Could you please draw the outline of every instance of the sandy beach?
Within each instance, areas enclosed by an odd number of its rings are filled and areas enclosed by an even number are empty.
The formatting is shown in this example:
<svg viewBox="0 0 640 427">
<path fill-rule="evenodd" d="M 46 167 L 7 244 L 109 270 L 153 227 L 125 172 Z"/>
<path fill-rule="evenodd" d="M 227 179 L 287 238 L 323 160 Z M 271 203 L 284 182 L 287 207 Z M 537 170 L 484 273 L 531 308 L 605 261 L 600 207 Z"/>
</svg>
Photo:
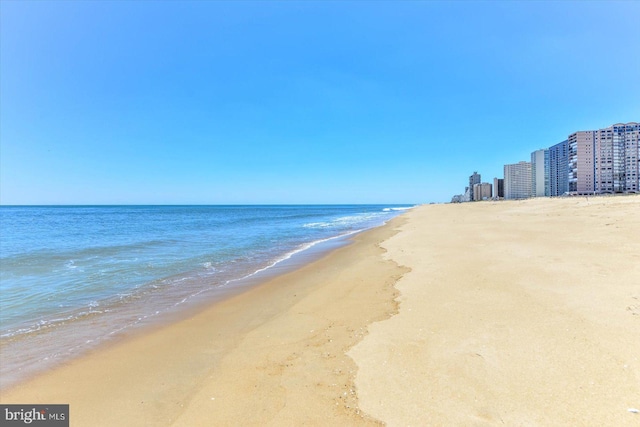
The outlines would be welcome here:
<svg viewBox="0 0 640 427">
<path fill-rule="evenodd" d="M 548 199 L 427 206 L 409 213 L 400 233 L 385 242 L 386 257 L 413 269 L 395 285 L 401 294 L 399 314 L 386 321 L 369 326 L 369 335 L 349 353 L 359 367 L 356 383 L 361 410 L 389 425 L 429 425 L 592 426 L 640 426 L 640 415 L 629 411 L 640 406 L 640 196 L 629 197 Z"/>
<path fill-rule="evenodd" d="M 640 196 L 615 197 L 552 199 L 421 206 L 379 228 L 357 235 L 353 244 L 334 251 L 319 260 L 200 311 L 183 320 L 125 339 L 2 392 L 1 403 L 69 403 L 71 426 L 138 426 L 389 425 L 640 426 L 640 414 L 628 410 L 640 408 Z"/>
</svg>

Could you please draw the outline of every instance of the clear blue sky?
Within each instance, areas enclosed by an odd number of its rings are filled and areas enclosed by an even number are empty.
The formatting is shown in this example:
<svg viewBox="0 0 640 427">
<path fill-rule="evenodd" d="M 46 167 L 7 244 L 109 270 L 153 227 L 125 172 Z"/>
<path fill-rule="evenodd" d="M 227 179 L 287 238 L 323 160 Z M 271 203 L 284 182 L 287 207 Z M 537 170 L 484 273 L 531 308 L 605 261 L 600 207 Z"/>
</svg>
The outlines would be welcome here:
<svg viewBox="0 0 640 427">
<path fill-rule="evenodd" d="M 640 2 L 445 2 L 319 1 L 241 2 L 13 1 L 1 1 L 0 112 L 0 204 L 419 203 L 448 201 L 452 195 L 462 192 L 471 172 L 480 171 L 484 182 L 502 175 L 502 165 L 528 159 L 531 151 L 560 142 L 571 132 L 605 127 L 618 122 L 640 121 Z"/>
</svg>

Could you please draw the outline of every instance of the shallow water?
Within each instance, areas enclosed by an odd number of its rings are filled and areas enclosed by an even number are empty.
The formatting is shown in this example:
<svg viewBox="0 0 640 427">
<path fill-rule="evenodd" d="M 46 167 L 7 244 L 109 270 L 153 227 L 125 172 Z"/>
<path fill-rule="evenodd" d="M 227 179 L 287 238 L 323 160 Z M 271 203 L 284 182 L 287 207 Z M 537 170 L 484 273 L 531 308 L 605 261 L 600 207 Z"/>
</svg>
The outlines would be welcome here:
<svg viewBox="0 0 640 427">
<path fill-rule="evenodd" d="M 276 272 L 286 266 L 304 259 L 306 254 L 340 244 L 342 237 L 382 224 L 403 211 L 408 206 L 350 205 L 346 206 L 72 206 L 50 207 L 0 207 L 0 349 L 2 353 L 0 372 L 3 387 L 40 370 L 67 359 L 144 324 L 157 320 L 252 283 L 249 279 Z"/>
</svg>

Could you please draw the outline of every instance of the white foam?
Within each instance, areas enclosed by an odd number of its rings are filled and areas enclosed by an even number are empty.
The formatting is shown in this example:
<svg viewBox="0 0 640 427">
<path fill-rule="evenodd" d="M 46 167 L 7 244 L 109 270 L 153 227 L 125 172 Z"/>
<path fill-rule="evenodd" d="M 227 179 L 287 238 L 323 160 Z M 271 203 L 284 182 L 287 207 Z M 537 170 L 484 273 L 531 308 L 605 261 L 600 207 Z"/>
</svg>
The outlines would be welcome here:
<svg viewBox="0 0 640 427">
<path fill-rule="evenodd" d="M 384 208 L 383 210 L 384 212 L 397 211 L 401 211 L 413 209 L 416 206 L 411 206 L 409 207 L 400 207 Z"/>
<path fill-rule="evenodd" d="M 224 285 L 227 285 L 233 282 L 241 281 L 247 279 L 265 271 L 272 268 L 281 263 L 291 258 L 295 255 L 302 252 L 307 250 L 318 244 L 327 242 L 333 240 L 346 237 L 363 231 L 362 229 L 350 231 L 336 236 L 318 240 L 304 244 L 293 250 L 285 254 L 281 257 L 277 259 L 270 264 L 265 267 L 259 269 L 241 278 L 228 280 Z"/>
<path fill-rule="evenodd" d="M 336 218 L 330 221 L 322 222 L 316 222 L 304 224 L 303 227 L 308 228 L 317 228 L 340 227 L 344 227 L 368 221 L 384 216 L 384 214 L 377 212 L 370 212 L 361 214 L 345 216 Z"/>
<path fill-rule="evenodd" d="M 334 224 L 327 222 L 316 222 L 312 223 L 304 224 L 303 227 L 308 228 L 324 228 L 332 226 Z"/>
</svg>

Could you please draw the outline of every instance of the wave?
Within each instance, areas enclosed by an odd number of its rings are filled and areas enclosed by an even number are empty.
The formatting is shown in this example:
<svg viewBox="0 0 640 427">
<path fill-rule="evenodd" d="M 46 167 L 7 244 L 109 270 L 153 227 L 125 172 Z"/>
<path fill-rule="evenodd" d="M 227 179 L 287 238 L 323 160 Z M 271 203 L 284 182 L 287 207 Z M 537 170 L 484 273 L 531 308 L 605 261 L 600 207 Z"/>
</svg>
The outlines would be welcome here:
<svg viewBox="0 0 640 427">
<path fill-rule="evenodd" d="M 345 228 L 347 229 L 355 225 L 362 225 L 374 220 L 383 218 L 387 215 L 382 212 L 368 212 L 370 213 L 365 213 L 354 215 L 343 216 L 327 221 L 314 222 L 303 224 L 303 227 L 308 228 Z M 368 229 L 368 226 L 364 227 Z"/>
<path fill-rule="evenodd" d="M 401 211 L 413 209 L 416 206 L 410 206 L 408 207 L 398 207 L 384 208 L 383 210 L 384 212 L 397 211 Z"/>
<path fill-rule="evenodd" d="M 4 331 L 0 334 L 0 338 L 5 339 L 34 333 L 68 324 L 70 322 L 85 319 L 91 316 L 96 316 L 113 311 L 107 308 L 103 309 L 96 309 L 101 305 L 94 301 L 87 306 L 84 310 L 76 310 L 69 313 L 58 313 L 63 316 L 46 319 L 40 319 L 29 325 L 18 327 Z"/>
<path fill-rule="evenodd" d="M 247 279 L 272 268 L 284 261 L 288 260 L 297 254 L 307 250 L 319 244 L 331 241 L 332 240 L 348 237 L 349 236 L 363 231 L 363 229 L 360 229 L 351 231 L 335 236 L 310 242 L 302 245 L 278 258 L 270 264 L 265 267 L 259 269 L 241 278 L 229 280 L 225 285 L 227 285 L 230 283 Z"/>
</svg>

